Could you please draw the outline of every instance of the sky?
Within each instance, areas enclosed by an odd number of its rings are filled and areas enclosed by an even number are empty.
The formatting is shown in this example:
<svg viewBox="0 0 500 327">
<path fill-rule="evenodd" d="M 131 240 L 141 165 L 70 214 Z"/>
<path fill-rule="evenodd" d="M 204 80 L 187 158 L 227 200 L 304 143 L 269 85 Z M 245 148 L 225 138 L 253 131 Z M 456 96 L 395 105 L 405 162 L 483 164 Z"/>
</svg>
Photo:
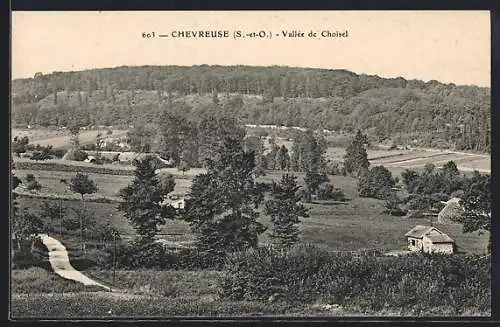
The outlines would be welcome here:
<svg viewBox="0 0 500 327">
<path fill-rule="evenodd" d="M 273 65 L 314 68 L 345 69 L 361 74 L 378 75 L 382 77 L 402 77 L 406 79 L 437 80 L 441 82 L 490 87 L 490 15 L 488 11 L 259 11 L 140 12 L 23 12 L 12 12 L 12 78 L 33 77 L 36 72 L 68 71 L 123 66 L 154 65 L 176 65 L 187 66 L 204 64 L 268 66 Z M 229 30 L 231 37 L 236 30 L 246 32 L 271 31 L 273 38 L 208 38 L 172 38 L 171 32 L 181 30 Z M 317 37 L 285 38 L 273 35 L 292 30 L 304 32 L 347 32 L 347 37 L 340 38 Z M 170 35 L 165 38 L 143 38 L 143 32 Z"/>
</svg>

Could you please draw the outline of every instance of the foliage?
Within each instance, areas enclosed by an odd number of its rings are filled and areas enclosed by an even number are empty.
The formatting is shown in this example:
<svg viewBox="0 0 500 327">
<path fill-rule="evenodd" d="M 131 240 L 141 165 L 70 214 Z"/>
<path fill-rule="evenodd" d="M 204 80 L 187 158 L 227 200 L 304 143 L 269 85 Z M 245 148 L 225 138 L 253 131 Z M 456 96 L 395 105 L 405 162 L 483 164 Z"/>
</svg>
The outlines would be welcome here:
<svg viewBox="0 0 500 327">
<path fill-rule="evenodd" d="M 267 301 L 272 297 L 288 303 L 313 303 L 317 301 L 355 307 L 360 310 L 380 311 L 384 309 L 401 310 L 406 313 L 418 314 L 431 311 L 438 307 L 448 307 L 456 314 L 462 314 L 467 307 L 482 311 L 490 306 L 491 286 L 490 263 L 488 259 L 476 256 L 412 255 L 405 257 L 390 258 L 344 253 L 333 253 L 321 248 L 305 244 L 300 244 L 290 249 L 277 251 L 270 248 L 261 248 L 233 254 L 228 258 L 225 275 L 218 284 L 221 298 Z"/>
<path fill-rule="evenodd" d="M 413 210 L 424 211 L 437 211 L 443 207 L 440 201 L 444 201 L 448 200 L 448 195 L 441 193 L 434 193 L 432 194 L 413 194 L 409 195 L 406 199 L 406 203 L 409 209 Z"/>
<path fill-rule="evenodd" d="M 356 176 L 362 169 L 368 169 L 370 164 L 367 157 L 366 147 L 368 144 L 367 136 L 363 134 L 359 129 L 351 142 L 346 149 L 346 152 L 344 156 L 344 166 L 347 173 L 354 173 Z"/>
<path fill-rule="evenodd" d="M 326 174 L 324 173 L 317 172 L 311 171 L 307 171 L 304 180 L 306 184 L 307 188 L 309 194 L 316 194 L 320 185 L 323 183 L 328 183 L 328 178 Z"/>
<path fill-rule="evenodd" d="M 391 173 L 388 169 L 383 166 L 376 166 L 368 170 L 363 170 L 359 177 L 358 184 L 358 192 L 360 196 L 365 197 L 371 197 L 379 199 L 385 199 L 389 197 L 395 184 L 394 180 Z"/>
<path fill-rule="evenodd" d="M 82 150 L 78 149 L 76 150 L 71 150 L 68 154 L 66 159 L 69 160 L 79 161 L 83 161 L 87 159 L 88 157 L 88 153 Z"/>
<path fill-rule="evenodd" d="M 293 153 L 290 159 L 290 166 L 292 170 L 300 172 L 324 173 L 326 169 L 326 161 L 324 155 L 326 151 L 326 141 L 322 134 L 308 130 L 305 132 L 299 133 L 295 139 L 292 148 Z"/>
<path fill-rule="evenodd" d="M 290 157 L 288 151 L 288 149 L 284 146 L 286 145 L 282 145 L 279 150 L 277 154 L 278 165 L 279 169 L 284 170 L 288 170 L 290 167 Z"/>
<path fill-rule="evenodd" d="M 26 177 L 26 189 L 30 191 L 37 191 L 41 189 L 42 187 L 42 185 L 37 181 L 35 176 L 32 174 L 27 174 Z"/>
<path fill-rule="evenodd" d="M 89 175 L 82 173 L 77 173 L 70 181 L 69 187 L 72 192 L 76 193 L 81 195 L 83 201 L 83 199 L 84 195 L 88 194 L 92 194 L 98 191 L 98 189 L 94 182 L 89 177 Z"/>
<path fill-rule="evenodd" d="M 13 81 L 13 123 L 20 125 L 33 124 L 66 126 L 71 121 L 76 121 L 80 125 L 134 125 L 141 121 L 155 121 L 168 101 L 170 111 L 182 112 L 183 118 L 197 121 L 210 106 L 210 115 L 229 116 L 228 112 L 249 124 L 278 124 L 318 129 L 342 130 L 350 133 L 356 128 L 369 131 L 379 138 L 400 135 L 402 145 L 417 140 L 419 146 L 445 146 L 471 150 L 490 151 L 490 115 L 491 102 L 490 89 L 473 86 L 460 86 L 432 81 L 427 82 L 366 75 L 358 75 L 348 71 L 285 67 L 211 66 L 202 65 L 187 67 L 165 66 L 121 67 L 110 69 L 98 69 L 79 72 L 47 74 L 36 78 L 18 79 Z M 212 104 L 210 94 L 213 90 L 218 93 L 238 94 L 231 97 L 219 97 L 219 104 Z M 255 95 L 265 97 L 265 101 L 258 100 Z"/>
<path fill-rule="evenodd" d="M 119 204 L 118 208 L 132 224 L 143 242 L 147 243 L 151 243 L 155 234 L 158 232 L 159 225 L 164 224 L 166 218 L 173 218 L 173 209 L 169 204 L 162 205 L 167 191 L 173 189 L 173 185 L 169 184 L 168 179 L 159 180 L 155 170 L 152 156 L 145 156 L 143 159 L 135 160 L 134 164 L 136 168 L 134 172 L 135 177 L 131 184 L 120 190 L 119 194 L 125 202 Z"/>
<path fill-rule="evenodd" d="M 399 198 L 395 192 L 391 192 L 387 197 L 385 200 L 385 212 L 393 216 L 402 216 L 406 215 L 408 211 L 407 208 L 405 208 L 403 200 Z"/>
<path fill-rule="evenodd" d="M 67 208 L 60 202 L 56 202 L 44 201 L 42 204 L 40 212 L 40 217 L 44 219 L 45 221 L 50 220 L 51 223 L 50 223 L 49 227 L 52 228 L 52 232 L 55 228 L 51 222 L 55 219 L 61 219 L 66 216 Z"/>
<path fill-rule="evenodd" d="M 156 132 L 155 127 L 151 124 L 137 124 L 131 129 L 127 132 L 127 139 L 132 151 L 137 152 L 143 153 L 150 152 L 151 148 L 151 144 L 155 141 L 154 140 Z"/>
<path fill-rule="evenodd" d="M 157 178 L 159 184 L 158 186 L 160 189 L 163 195 L 165 196 L 169 193 L 173 192 L 175 185 L 175 180 L 174 176 L 170 173 L 163 171 L 161 171 L 156 174 L 156 180 Z"/>
<path fill-rule="evenodd" d="M 86 174 L 81 173 L 77 173 L 70 181 L 69 187 L 71 191 L 75 193 L 80 194 L 82 202 L 80 216 L 80 222 L 81 244 L 82 248 L 84 248 L 84 220 L 85 214 L 84 195 L 88 194 L 92 194 L 98 191 L 98 189 L 93 180 Z"/>
<path fill-rule="evenodd" d="M 13 216 L 12 225 L 12 230 L 16 240 L 18 250 L 23 250 L 22 246 L 27 243 L 31 244 L 31 250 L 34 246 L 39 233 L 41 233 L 45 230 L 45 226 L 42 219 L 37 215 L 24 208 L 20 214 Z"/>
<path fill-rule="evenodd" d="M 334 187 L 333 185 L 327 182 L 322 182 L 318 187 L 317 194 L 317 198 L 320 200 L 326 200 L 345 201 L 346 197 L 342 189 Z"/>
<path fill-rule="evenodd" d="M 52 159 L 52 158 L 51 154 L 45 151 L 34 151 L 31 155 L 31 159 L 36 161 L 40 161 Z"/>
<path fill-rule="evenodd" d="M 37 162 L 24 161 L 16 163 L 18 169 L 31 170 L 59 171 L 72 172 L 78 172 L 96 174 L 124 175 L 133 175 L 134 171 L 129 169 L 109 168 L 100 167 L 94 166 L 84 166 L 73 164 L 67 163 L 43 162 Z"/>
<path fill-rule="evenodd" d="M 40 238 L 32 236 L 31 238 L 25 238 L 21 240 L 16 239 L 17 247 L 13 247 L 12 252 L 12 269 L 28 269 L 32 267 L 39 267 L 45 269 L 51 269 L 48 260 L 49 259 L 48 252 L 46 246 L 42 242 Z"/>
<path fill-rule="evenodd" d="M 273 199 L 265 202 L 265 213 L 271 217 L 271 221 L 273 225 L 270 235 L 273 244 L 279 247 L 289 247 L 299 241 L 299 236 L 300 232 L 297 224 L 300 222 L 299 217 L 308 217 L 308 210 L 300 202 L 300 198 L 297 194 L 298 189 L 296 177 L 292 175 L 284 174 L 274 190 Z"/>
<path fill-rule="evenodd" d="M 121 244 L 117 248 L 116 256 L 117 260 L 117 267 L 132 269 L 149 269 L 153 268 L 158 269 L 163 269 L 170 266 L 169 265 L 166 252 L 163 246 L 159 243 L 145 242 L 140 240 L 136 240 L 128 244 Z M 108 249 L 108 253 L 112 255 L 112 249 Z"/>
<path fill-rule="evenodd" d="M 28 145 L 29 141 L 28 137 L 27 136 L 21 137 L 17 136 L 15 137 L 14 138 L 11 146 L 12 152 L 13 152 L 19 157 L 21 153 L 25 153 L 26 151 L 26 146 Z"/>
<path fill-rule="evenodd" d="M 487 174 L 482 175 L 476 171 L 470 179 L 466 183 L 463 196 L 459 203 L 464 210 L 462 215 L 456 217 L 454 220 L 459 223 L 463 224 L 463 231 L 466 233 L 477 231 L 482 232 L 487 231 L 491 231 L 491 177 Z M 491 250 L 491 235 L 490 240 L 489 250 Z"/>
<path fill-rule="evenodd" d="M 228 252 L 238 249 L 257 246 L 257 236 L 265 231 L 265 227 L 257 221 L 259 213 L 256 209 L 263 199 L 262 190 L 255 184 L 255 164 L 254 153 L 248 153 L 243 150 L 241 143 L 238 139 L 226 138 L 223 144 L 219 146 L 216 155 L 211 159 L 207 159 L 207 173 L 198 175 L 194 178 L 190 192 L 186 201 L 184 218 L 190 225 L 192 229 L 198 236 L 200 250 L 213 254 L 214 260 L 218 257 L 222 257 Z"/>
<path fill-rule="evenodd" d="M 419 181 L 420 176 L 419 175 L 416 171 L 408 169 L 405 169 L 401 174 L 403 184 L 405 185 L 406 189 L 409 193 L 415 193 L 417 189 Z"/>
</svg>

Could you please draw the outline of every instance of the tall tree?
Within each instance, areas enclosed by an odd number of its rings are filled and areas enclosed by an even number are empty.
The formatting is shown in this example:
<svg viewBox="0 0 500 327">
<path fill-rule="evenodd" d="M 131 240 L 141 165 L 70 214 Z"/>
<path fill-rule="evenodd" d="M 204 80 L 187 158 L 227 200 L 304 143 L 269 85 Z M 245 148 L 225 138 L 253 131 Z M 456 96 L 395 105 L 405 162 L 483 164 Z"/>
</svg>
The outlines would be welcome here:
<svg viewBox="0 0 500 327">
<path fill-rule="evenodd" d="M 278 157 L 278 163 L 281 170 L 288 170 L 290 167 L 290 156 L 288 152 L 288 150 L 285 145 L 282 145 L 277 155 Z"/>
<path fill-rule="evenodd" d="M 273 244 L 279 247 L 288 247 L 298 242 L 300 231 L 297 224 L 300 222 L 300 217 L 308 217 L 308 209 L 303 206 L 300 202 L 300 195 L 298 195 L 299 188 L 297 184 L 296 177 L 288 174 L 284 174 L 274 190 L 273 199 L 266 201 L 265 206 L 265 213 L 271 217 L 271 221 L 273 225 L 270 235 Z"/>
<path fill-rule="evenodd" d="M 370 197 L 380 199 L 387 199 L 391 196 L 392 192 L 395 182 L 390 171 L 383 166 L 376 166 L 369 170 L 367 168 L 361 172 L 358 182 L 358 192 L 360 196 L 365 197 Z"/>
<path fill-rule="evenodd" d="M 23 244 L 28 241 L 30 242 L 30 250 L 33 251 L 34 249 L 35 240 L 39 237 L 39 233 L 43 233 L 45 226 L 41 218 L 37 215 L 32 212 L 30 212 L 28 208 L 24 208 L 20 214 L 16 214 L 13 218 L 12 226 L 13 232 L 16 238 L 18 246 L 18 250 L 23 250 Z"/>
<path fill-rule="evenodd" d="M 79 135 L 80 133 L 80 127 L 77 123 L 73 123 L 69 126 L 69 130 L 71 134 L 71 143 L 73 147 L 74 150 L 78 150 L 80 145 Z"/>
<path fill-rule="evenodd" d="M 84 195 L 96 193 L 98 189 L 96 185 L 92 179 L 91 180 L 87 174 L 77 173 L 71 180 L 69 186 L 70 190 L 75 193 L 80 194 L 82 203 L 81 208 L 80 221 L 80 225 L 81 241 L 82 251 L 85 251 L 84 240 L 83 223 L 83 219 L 85 215 L 85 204 Z"/>
<path fill-rule="evenodd" d="M 464 188 L 464 194 L 459 203 L 464 208 L 463 215 L 453 218 L 457 222 L 463 224 L 463 229 L 464 233 L 468 233 L 477 231 L 481 233 L 488 231 L 491 232 L 491 179 L 490 174 L 480 174 L 479 172 L 475 171 L 472 177 L 466 181 Z M 491 233 L 488 249 L 491 250 Z"/>
<path fill-rule="evenodd" d="M 146 156 L 142 159 L 134 161 L 135 168 L 133 182 L 126 187 L 120 190 L 119 194 L 124 201 L 119 204 L 118 208 L 131 223 L 136 230 L 141 243 L 151 244 L 154 240 L 154 236 L 158 233 L 160 227 L 166 220 L 174 217 L 176 211 L 168 204 L 164 204 L 164 200 L 166 195 L 173 190 L 173 186 L 172 179 L 167 176 L 158 176 L 155 171 L 153 156 Z"/>
<path fill-rule="evenodd" d="M 358 174 L 361 169 L 367 169 L 370 165 L 366 151 L 366 147 L 368 143 L 367 138 L 359 129 L 351 142 L 346 149 L 346 152 L 344 156 L 344 164 L 345 168 L 348 173 L 353 173 Z"/>
<path fill-rule="evenodd" d="M 185 207 L 185 214 L 184 219 L 189 222 L 193 230 L 199 237 L 199 246 L 201 251 L 220 258 L 227 252 L 257 246 L 258 242 L 258 235 L 264 232 L 266 228 L 257 220 L 260 213 L 256 210 L 263 199 L 262 189 L 255 182 L 255 161 L 253 152 L 248 153 L 244 151 L 240 139 L 226 138 L 223 143 L 218 147 L 214 157 L 207 160 L 207 173 L 198 175 L 194 179 Z"/>
</svg>

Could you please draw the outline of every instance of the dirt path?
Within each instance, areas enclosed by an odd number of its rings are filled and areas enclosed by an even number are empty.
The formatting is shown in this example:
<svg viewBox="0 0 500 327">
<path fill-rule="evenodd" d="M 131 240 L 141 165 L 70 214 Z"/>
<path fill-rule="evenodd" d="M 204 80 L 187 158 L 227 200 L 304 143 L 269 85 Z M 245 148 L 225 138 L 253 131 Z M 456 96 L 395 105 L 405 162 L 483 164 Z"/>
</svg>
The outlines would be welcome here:
<svg viewBox="0 0 500 327">
<path fill-rule="evenodd" d="M 71 264 L 69 260 L 68 253 L 64 245 L 57 240 L 51 237 L 46 234 L 39 234 L 40 237 L 43 243 L 47 248 L 49 252 L 49 259 L 51 266 L 55 273 L 63 278 L 73 280 L 81 283 L 87 286 L 97 286 L 101 287 L 106 290 L 111 291 L 111 288 L 95 281 L 91 279 L 75 269 Z"/>
</svg>

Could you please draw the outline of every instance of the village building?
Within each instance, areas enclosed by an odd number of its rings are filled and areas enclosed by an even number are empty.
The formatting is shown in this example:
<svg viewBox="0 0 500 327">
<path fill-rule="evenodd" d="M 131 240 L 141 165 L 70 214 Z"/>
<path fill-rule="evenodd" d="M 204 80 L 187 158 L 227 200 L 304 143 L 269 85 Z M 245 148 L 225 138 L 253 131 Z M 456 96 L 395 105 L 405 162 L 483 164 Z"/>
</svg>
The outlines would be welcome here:
<svg viewBox="0 0 500 327">
<path fill-rule="evenodd" d="M 408 249 L 411 251 L 429 253 L 437 253 L 452 254 L 454 251 L 454 240 L 444 233 L 435 227 L 431 226 L 417 225 L 404 235 L 408 238 Z"/>
</svg>

